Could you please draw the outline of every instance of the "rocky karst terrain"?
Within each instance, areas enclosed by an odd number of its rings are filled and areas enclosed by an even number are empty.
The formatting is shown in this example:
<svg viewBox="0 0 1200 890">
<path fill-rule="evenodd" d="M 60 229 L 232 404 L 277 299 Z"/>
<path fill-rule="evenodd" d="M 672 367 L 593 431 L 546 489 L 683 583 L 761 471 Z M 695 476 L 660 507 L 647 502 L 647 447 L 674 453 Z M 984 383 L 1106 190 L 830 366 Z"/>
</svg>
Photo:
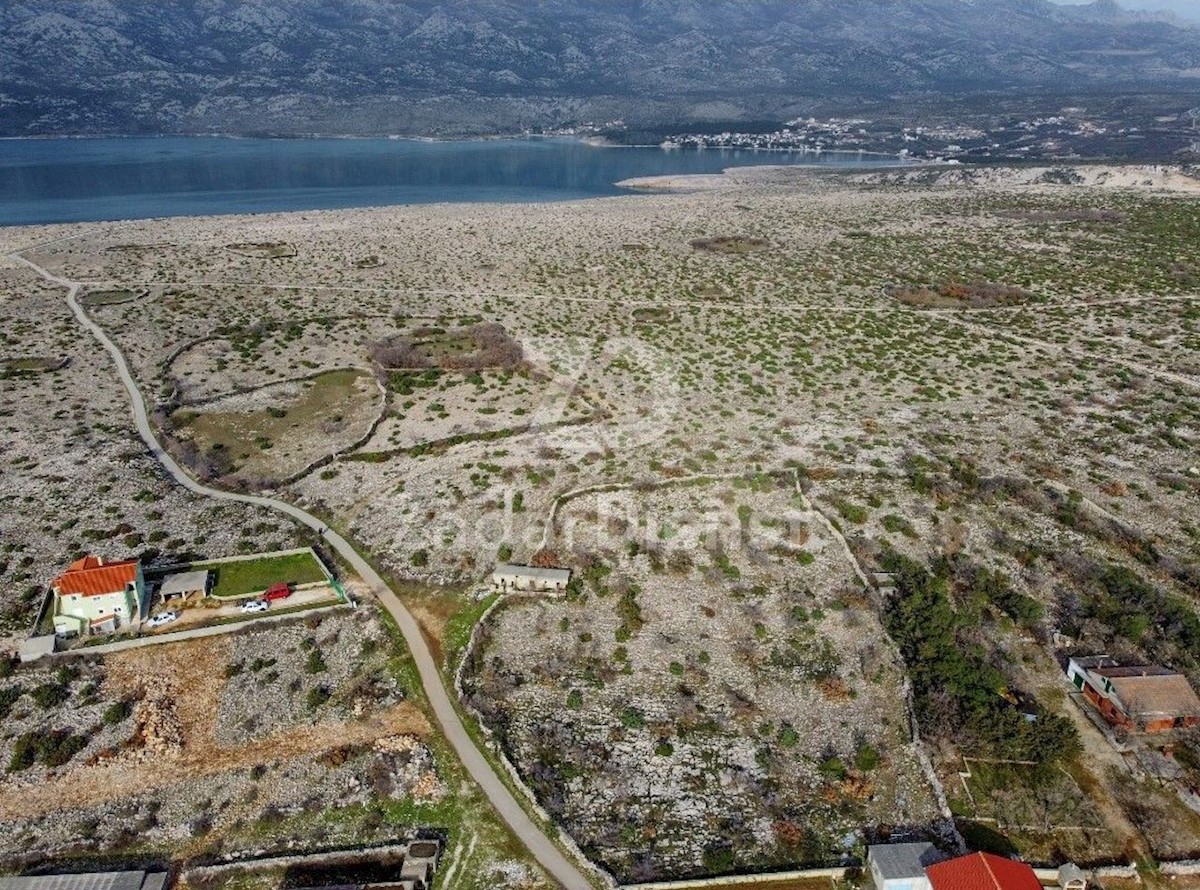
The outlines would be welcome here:
<svg viewBox="0 0 1200 890">
<path fill-rule="evenodd" d="M 205 398 L 350 367 L 385 387 L 384 420 L 369 438 L 277 490 L 329 518 L 395 579 L 452 670 L 488 600 L 477 593 L 497 559 L 570 565 L 578 584 L 563 601 L 510 603 L 491 613 L 464 677 L 470 698 L 542 801 L 595 857 L 626 877 L 833 861 L 900 822 L 932 834 L 945 825 L 939 784 L 960 830 L 1040 862 L 1189 857 L 1200 845 L 1200 819 L 1175 790 L 1200 780 L 1196 739 L 1178 739 L 1175 777 L 1155 778 L 1144 764 L 1168 762 L 1151 746 L 1126 760 L 1073 703 L 1057 658 L 1097 650 L 1173 666 L 1200 684 L 1197 360 L 1200 214 L 1187 170 L 1096 167 L 867 173 L 761 170 L 705 180 L 711 189 L 552 205 L 459 205 L 124 223 L 7 234 L 48 269 L 106 290 L 138 284 L 136 301 L 112 300 L 89 311 L 120 345 L 162 424 L 176 389 Z M 20 587 L 37 583 L 37 554 L 87 540 L 65 517 L 67 477 L 35 443 L 49 440 L 94 480 L 95 494 L 80 509 L 105 541 L 125 514 L 141 533 L 141 503 L 169 489 L 142 481 L 152 464 L 118 457 L 131 437 L 119 397 L 49 289 L 9 267 L 5 441 L 14 475 L 5 527 L 10 614 L 33 619 Z M 274 670 L 280 675 L 261 720 L 286 732 L 314 675 L 290 676 L 251 647 L 229 686 L 245 696 Z M 520 344 L 522 363 L 481 369 L 463 358 L 480 324 Z M 321 418 L 249 400 L 236 428 L 264 415 L 300 436 Z M 212 698 L 222 740 L 253 732 L 254 714 Z M 907 677 L 933 770 L 922 769 L 900 692 Z M 1053 761 L 1047 770 L 988 771 L 963 758 Z M 286 259 L 229 250 L 229 244 L 295 245 Z M 265 425 L 245 432 L 264 460 L 276 450 Z M 31 500 L 43 477 L 56 500 L 44 506 Z M 65 369 L 30 362 L 69 355 Z M 463 821 L 439 807 L 439 825 Z"/>
</svg>

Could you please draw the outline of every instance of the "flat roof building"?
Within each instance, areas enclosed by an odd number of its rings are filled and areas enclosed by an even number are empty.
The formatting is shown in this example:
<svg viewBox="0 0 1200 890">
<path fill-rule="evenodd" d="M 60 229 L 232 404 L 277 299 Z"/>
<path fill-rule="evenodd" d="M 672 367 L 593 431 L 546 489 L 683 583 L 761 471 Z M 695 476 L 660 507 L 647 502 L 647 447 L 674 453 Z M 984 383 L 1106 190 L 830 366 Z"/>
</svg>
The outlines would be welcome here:
<svg viewBox="0 0 1200 890">
<path fill-rule="evenodd" d="M 23 663 L 27 663 L 37 661 L 54 653 L 56 649 L 57 637 L 53 633 L 32 637 L 21 642 L 19 648 L 19 660 Z"/>
<path fill-rule="evenodd" d="M 195 571 L 168 575 L 161 583 L 159 589 L 160 598 L 165 602 L 176 599 L 202 599 L 208 596 L 210 573 L 206 570 Z"/>
<path fill-rule="evenodd" d="M 876 890 L 931 890 L 925 869 L 941 858 L 936 848 L 928 842 L 913 843 L 881 844 L 868 846 L 867 862 Z"/>
<path fill-rule="evenodd" d="M 571 574 L 569 570 L 556 568 L 544 568 L 511 564 L 499 564 L 494 570 L 492 576 L 493 587 L 498 592 L 524 591 L 537 592 L 564 592 L 570 581 Z"/>
<path fill-rule="evenodd" d="M 142 871 L 117 871 L 93 873 L 0 877 L 0 890 L 161 890 L 165 883 L 166 873 L 149 873 Z"/>
</svg>

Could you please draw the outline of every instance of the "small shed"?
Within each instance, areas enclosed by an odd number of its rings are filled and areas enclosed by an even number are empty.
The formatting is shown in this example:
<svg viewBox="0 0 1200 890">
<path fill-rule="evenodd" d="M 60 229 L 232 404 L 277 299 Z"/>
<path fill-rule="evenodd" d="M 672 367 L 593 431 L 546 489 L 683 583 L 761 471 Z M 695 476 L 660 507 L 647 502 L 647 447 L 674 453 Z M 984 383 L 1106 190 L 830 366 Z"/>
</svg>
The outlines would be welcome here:
<svg viewBox="0 0 1200 890">
<path fill-rule="evenodd" d="M 418 860 L 413 860 L 406 858 L 402 864 L 399 876 L 401 881 L 412 881 L 414 886 L 423 890 L 429 890 L 432 874 L 432 870 L 429 861 L 424 859 Z"/>
<path fill-rule="evenodd" d="M 558 592 L 565 591 L 570 581 L 571 574 L 568 569 L 544 568 L 511 564 L 499 564 L 493 572 L 492 579 L 494 589 L 498 592 L 523 591 L 534 592 Z"/>
<path fill-rule="evenodd" d="M 204 570 L 168 575 L 162 582 L 159 589 L 160 598 L 164 603 L 175 600 L 203 599 L 209 595 L 210 572 Z"/>
<path fill-rule="evenodd" d="M 1088 882 L 1085 874 L 1079 866 L 1072 862 L 1068 862 L 1058 869 L 1058 883 L 1062 890 L 1086 890 Z"/>
<path fill-rule="evenodd" d="M 18 653 L 20 662 L 25 663 L 37 661 L 55 652 L 57 637 L 53 634 L 35 636 L 21 642 Z"/>
<path fill-rule="evenodd" d="M 140 871 L 121 871 L 77 874 L 57 874 L 26 876 L 0 877 L 0 890 L 142 890 L 146 885 L 147 873 Z"/>
<path fill-rule="evenodd" d="M 867 856 L 868 869 L 872 877 L 876 890 L 931 890 L 926 874 L 926 867 L 935 863 L 940 857 L 936 848 L 928 842 L 883 844 L 869 846 Z"/>
</svg>

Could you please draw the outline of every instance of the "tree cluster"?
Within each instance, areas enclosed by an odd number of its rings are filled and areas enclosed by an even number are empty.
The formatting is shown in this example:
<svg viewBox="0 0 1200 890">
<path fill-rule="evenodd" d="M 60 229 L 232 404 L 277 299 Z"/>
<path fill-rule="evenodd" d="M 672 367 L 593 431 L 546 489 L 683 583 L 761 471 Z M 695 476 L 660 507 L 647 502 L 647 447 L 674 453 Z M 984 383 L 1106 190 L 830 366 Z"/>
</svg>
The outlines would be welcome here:
<svg viewBox="0 0 1200 890">
<path fill-rule="evenodd" d="M 884 569 L 894 574 L 897 592 L 885 614 L 885 624 L 904 657 L 913 685 L 918 718 L 926 732 L 953 741 L 962 749 L 978 755 L 1051 764 L 1072 758 L 1081 747 L 1075 728 L 1066 718 L 1039 711 L 1031 721 L 1011 700 L 1015 697 L 1004 674 L 989 662 L 987 653 L 980 644 L 969 642 L 969 628 L 952 606 L 948 579 L 934 575 L 924 566 L 892 551 L 883 557 Z"/>
</svg>

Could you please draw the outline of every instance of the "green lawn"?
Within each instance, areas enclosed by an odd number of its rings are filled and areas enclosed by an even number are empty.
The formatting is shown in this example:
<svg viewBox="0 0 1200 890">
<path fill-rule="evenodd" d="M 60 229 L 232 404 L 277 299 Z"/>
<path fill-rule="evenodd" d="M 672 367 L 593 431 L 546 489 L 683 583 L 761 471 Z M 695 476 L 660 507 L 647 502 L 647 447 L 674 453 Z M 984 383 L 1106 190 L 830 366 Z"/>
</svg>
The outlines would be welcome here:
<svg viewBox="0 0 1200 890">
<path fill-rule="evenodd" d="M 138 296 L 131 290 L 127 289 L 98 290 L 87 294 L 83 298 L 84 305 L 90 307 L 117 305 L 133 301 Z"/>
<path fill-rule="evenodd" d="M 325 580 L 326 575 L 314 557 L 306 552 L 292 555 L 268 557 L 236 562 L 197 564 L 192 568 L 212 571 L 215 576 L 212 594 L 217 597 L 237 597 L 265 590 L 275 583 L 286 582 L 293 584 L 303 584 Z"/>
</svg>

